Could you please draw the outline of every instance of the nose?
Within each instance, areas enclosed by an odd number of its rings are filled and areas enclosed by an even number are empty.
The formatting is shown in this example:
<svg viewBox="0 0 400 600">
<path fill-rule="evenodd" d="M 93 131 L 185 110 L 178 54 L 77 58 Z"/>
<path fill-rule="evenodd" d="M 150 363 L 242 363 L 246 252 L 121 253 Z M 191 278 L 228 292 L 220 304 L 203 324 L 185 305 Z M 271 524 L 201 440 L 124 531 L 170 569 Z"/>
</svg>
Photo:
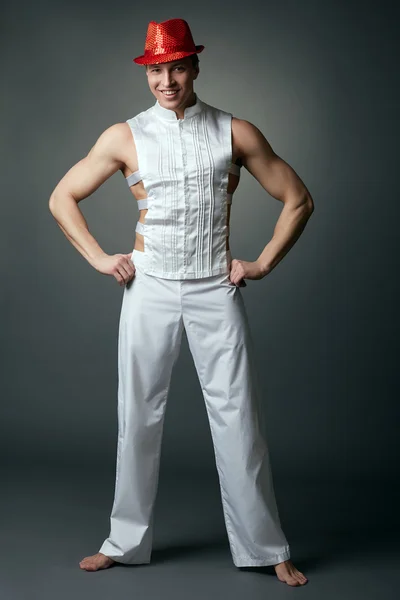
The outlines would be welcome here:
<svg viewBox="0 0 400 600">
<path fill-rule="evenodd" d="M 162 80 L 162 84 L 164 89 L 166 88 L 170 88 L 173 84 L 174 83 L 172 74 L 168 71 L 165 71 Z"/>
</svg>

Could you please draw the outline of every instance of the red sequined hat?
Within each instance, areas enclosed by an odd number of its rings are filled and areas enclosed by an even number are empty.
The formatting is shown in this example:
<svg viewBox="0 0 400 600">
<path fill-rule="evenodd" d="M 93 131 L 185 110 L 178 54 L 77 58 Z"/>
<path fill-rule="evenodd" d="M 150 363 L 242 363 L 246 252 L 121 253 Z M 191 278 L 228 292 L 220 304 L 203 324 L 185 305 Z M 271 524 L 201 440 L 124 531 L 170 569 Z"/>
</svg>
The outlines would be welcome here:
<svg viewBox="0 0 400 600">
<path fill-rule="evenodd" d="M 188 23 L 183 19 L 175 18 L 159 23 L 151 21 L 148 26 L 144 54 L 132 60 L 139 65 L 163 63 L 180 59 L 195 53 L 199 53 L 204 49 L 204 45 L 195 45 L 193 39 Z"/>
</svg>

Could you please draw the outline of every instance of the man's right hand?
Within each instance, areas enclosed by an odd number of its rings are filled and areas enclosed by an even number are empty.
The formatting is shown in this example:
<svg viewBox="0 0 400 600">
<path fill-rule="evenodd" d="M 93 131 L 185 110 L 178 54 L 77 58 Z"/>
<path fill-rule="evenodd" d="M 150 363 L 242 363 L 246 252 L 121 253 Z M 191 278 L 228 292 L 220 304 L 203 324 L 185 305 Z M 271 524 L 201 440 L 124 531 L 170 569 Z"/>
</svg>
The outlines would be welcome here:
<svg viewBox="0 0 400 600">
<path fill-rule="evenodd" d="M 79 207 L 79 202 L 93 194 L 106 180 L 119 170 L 123 171 L 126 166 L 126 156 L 130 156 L 132 152 L 133 142 L 132 134 L 129 125 L 125 122 L 113 125 L 104 131 L 86 156 L 73 166 L 69 170 L 59 182 L 51 195 L 49 202 L 49 209 L 67 238 L 89 263 L 101 273 L 113 275 L 121 286 L 126 285 L 135 275 L 135 267 L 131 259 L 131 254 L 121 254 L 109 255 L 103 252 L 101 248 L 89 230 L 85 217 Z"/>
<path fill-rule="evenodd" d="M 112 255 L 105 254 L 91 261 L 94 268 L 101 273 L 114 276 L 120 286 L 123 286 L 135 277 L 136 269 L 131 257 L 133 253 L 123 254 L 119 253 Z"/>
</svg>

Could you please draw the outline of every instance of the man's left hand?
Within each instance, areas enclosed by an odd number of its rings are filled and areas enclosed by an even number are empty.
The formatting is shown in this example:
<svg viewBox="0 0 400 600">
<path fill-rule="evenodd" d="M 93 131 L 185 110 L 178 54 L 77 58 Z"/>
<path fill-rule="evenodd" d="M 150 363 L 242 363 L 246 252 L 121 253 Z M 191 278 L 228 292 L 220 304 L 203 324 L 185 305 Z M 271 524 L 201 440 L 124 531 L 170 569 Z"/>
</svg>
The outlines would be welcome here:
<svg viewBox="0 0 400 600">
<path fill-rule="evenodd" d="M 250 279 L 257 280 L 263 278 L 265 274 L 259 262 L 255 261 L 251 262 L 237 259 L 232 259 L 231 263 L 230 274 L 230 281 L 239 287 L 243 287 L 247 285 L 243 279 Z"/>
</svg>

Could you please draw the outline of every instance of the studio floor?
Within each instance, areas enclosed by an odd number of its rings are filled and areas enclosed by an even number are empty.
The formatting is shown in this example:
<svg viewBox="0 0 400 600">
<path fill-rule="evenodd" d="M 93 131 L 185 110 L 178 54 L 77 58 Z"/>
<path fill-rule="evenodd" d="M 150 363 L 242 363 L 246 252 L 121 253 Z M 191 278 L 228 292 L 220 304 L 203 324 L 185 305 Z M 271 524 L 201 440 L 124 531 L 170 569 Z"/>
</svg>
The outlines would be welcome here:
<svg viewBox="0 0 400 600">
<path fill-rule="evenodd" d="M 217 477 L 209 473 L 196 476 L 185 472 L 168 473 L 161 471 L 156 505 L 154 543 L 151 563 L 147 565 L 117 565 L 103 571 L 87 572 L 80 569 L 78 563 L 85 556 L 96 553 L 109 531 L 109 515 L 113 494 L 114 476 L 112 467 L 96 468 L 59 468 L 38 466 L 3 469 L 1 503 L 3 545 L 0 564 L 0 597 L 4 600 L 109 600 L 115 598 L 190 600 L 221 599 L 293 598 L 293 594 L 320 600 L 398 599 L 399 555 L 396 530 L 396 494 L 366 481 L 344 485 L 276 479 L 276 492 L 283 526 L 291 547 L 292 561 L 310 580 L 305 586 L 293 588 L 279 581 L 271 568 L 237 569 L 232 562 L 224 524 Z"/>
</svg>

